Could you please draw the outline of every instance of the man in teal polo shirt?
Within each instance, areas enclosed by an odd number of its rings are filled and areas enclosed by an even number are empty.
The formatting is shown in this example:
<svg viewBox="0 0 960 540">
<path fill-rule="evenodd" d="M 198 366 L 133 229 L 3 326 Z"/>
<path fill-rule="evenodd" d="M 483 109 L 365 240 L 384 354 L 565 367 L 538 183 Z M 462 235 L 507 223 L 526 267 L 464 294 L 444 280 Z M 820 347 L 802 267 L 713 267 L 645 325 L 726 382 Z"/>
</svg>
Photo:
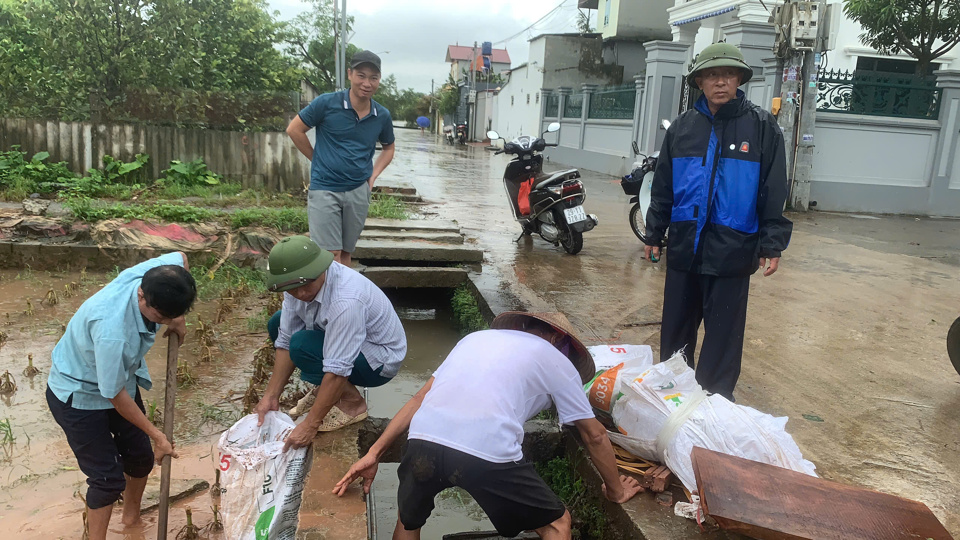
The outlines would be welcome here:
<svg viewBox="0 0 960 540">
<path fill-rule="evenodd" d="M 173 252 L 137 265 L 122 272 L 111 282 L 83 303 L 68 324 L 65 333 L 53 350 L 46 399 L 54 418 L 63 430 L 88 484 L 86 499 L 90 540 L 105 540 L 113 505 L 122 494 L 124 498 L 122 521 L 125 527 L 140 524 L 140 505 L 147 478 L 154 464 L 167 455 L 178 457 L 171 442 L 146 418 L 139 388 L 150 389 L 152 385 L 144 357 L 154 343 L 159 325 L 167 325 L 166 337 L 172 332 L 178 334 L 182 343 L 185 332 L 184 316 L 196 298 L 196 284 L 187 269 L 186 255 Z"/>
<path fill-rule="evenodd" d="M 371 99 L 380 85 L 381 61 L 377 55 L 368 51 L 360 51 L 353 56 L 347 73 L 351 84 L 348 90 L 324 94 L 316 98 L 293 119 L 286 130 L 296 146 L 312 162 L 308 206 L 310 237 L 317 245 L 333 253 L 337 262 L 349 266 L 368 212 L 371 191 L 376 180 L 393 159 L 395 150 L 391 112 Z M 306 133 L 315 127 L 316 146 L 312 148 Z M 372 160 L 378 140 L 384 148 L 374 164 Z"/>
</svg>

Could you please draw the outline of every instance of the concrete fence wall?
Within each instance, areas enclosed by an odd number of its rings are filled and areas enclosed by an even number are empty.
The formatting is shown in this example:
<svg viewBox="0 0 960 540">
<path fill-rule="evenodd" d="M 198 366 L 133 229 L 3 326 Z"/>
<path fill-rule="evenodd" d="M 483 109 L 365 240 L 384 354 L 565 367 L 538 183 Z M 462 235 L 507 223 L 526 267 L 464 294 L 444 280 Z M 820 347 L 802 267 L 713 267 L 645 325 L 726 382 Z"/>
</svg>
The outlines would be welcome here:
<svg viewBox="0 0 960 540">
<path fill-rule="evenodd" d="M 187 161 L 202 158 L 211 170 L 250 187 L 262 187 L 277 191 L 299 190 L 309 179 L 310 162 L 301 155 L 284 132 L 238 132 L 128 124 L 96 124 L 84 122 L 64 122 L 14 118 L 0 119 L 0 149 L 5 150 L 16 144 L 30 156 L 41 151 L 49 152 L 53 161 L 65 161 L 73 172 L 84 173 L 90 168 L 102 166 L 101 157 L 106 154 L 123 161 L 133 161 L 138 153 L 149 154 L 148 175 L 155 178 L 174 160 Z"/>
</svg>

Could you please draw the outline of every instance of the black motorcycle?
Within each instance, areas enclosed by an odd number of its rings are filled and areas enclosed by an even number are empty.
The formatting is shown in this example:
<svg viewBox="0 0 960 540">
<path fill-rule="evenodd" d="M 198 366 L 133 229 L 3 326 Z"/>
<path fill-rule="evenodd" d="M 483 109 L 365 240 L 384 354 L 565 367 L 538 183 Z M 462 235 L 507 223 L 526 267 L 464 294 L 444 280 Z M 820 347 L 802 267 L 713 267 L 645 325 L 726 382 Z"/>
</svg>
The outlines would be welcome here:
<svg viewBox="0 0 960 540">
<path fill-rule="evenodd" d="M 568 254 L 576 254 L 581 251 L 583 244 L 583 233 L 593 229 L 598 223 L 598 218 L 584 211 L 585 191 L 578 169 L 570 169 L 547 174 L 542 171 L 543 158 L 540 153 L 548 146 L 554 147 L 559 145 L 546 143 L 541 137 L 521 136 L 505 144 L 496 154 L 507 153 L 515 156 L 506 167 L 503 180 L 507 196 L 516 219 L 522 226 L 522 236 L 535 233 L 554 245 L 561 245 Z M 491 141 L 498 141 L 503 138 L 495 131 L 490 131 L 486 134 Z M 561 125 L 555 122 L 549 125 L 545 133 L 558 131 Z"/>
<path fill-rule="evenodd" d="M 456 140 L 462 145 L 466 145 L 467 141 L 467 123 L 457 123 L 455 130 L 456 136 Z"/>
<path fill-rule="evenodd" d="M 639 159 L 634 162 L 632 172 L 621 179 L 621 186 L 626 195 L 632 196 L 630 201 L 633 205 L 629 214 L 629 222 L 634 233 L 641 241 L 645 243 L 645 218 L 651 202 L 652 184 L 659 157 L 659 150 L 647 156 L 639 151 L 638 145 L 635 140 L 632 144 L 634 153 Z M 670 121 L 663 120 L 661 124 L 662 130 L 670 127 Z"/>
</svg>

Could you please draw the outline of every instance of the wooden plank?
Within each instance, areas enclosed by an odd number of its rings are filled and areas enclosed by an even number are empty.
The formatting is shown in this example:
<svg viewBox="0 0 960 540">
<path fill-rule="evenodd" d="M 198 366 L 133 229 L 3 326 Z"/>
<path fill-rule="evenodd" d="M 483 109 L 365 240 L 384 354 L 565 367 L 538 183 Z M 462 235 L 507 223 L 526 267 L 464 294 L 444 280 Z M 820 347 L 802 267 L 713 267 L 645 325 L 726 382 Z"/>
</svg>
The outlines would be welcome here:
<svg viewBox="0 0 960 540">
<path fill-rule="evenodd" d="M 828 481 L 778 467 L 695 447 L 691 455 L 704 512 L 713 517 L 722 528 L 763 540 L 908 540 L 952 540 L 951 535 L 923 503 L 869 490 Z"/>
</svg>

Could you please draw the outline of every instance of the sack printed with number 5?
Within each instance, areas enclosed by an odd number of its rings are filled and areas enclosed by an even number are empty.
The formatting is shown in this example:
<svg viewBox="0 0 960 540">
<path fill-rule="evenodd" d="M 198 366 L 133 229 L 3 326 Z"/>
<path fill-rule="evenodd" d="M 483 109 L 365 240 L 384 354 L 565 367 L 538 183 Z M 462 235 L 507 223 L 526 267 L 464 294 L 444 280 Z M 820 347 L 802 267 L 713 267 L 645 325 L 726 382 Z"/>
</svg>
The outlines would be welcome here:
<svg viewBox="0 0 960 540">
<path fill-rule="evenodd" d="M 598 369 L 596 377 L 585 386 L 591 405 L 600 411 L 610 413 L 615 402 L 621 395 L 621 379 L 630 380 L 648 370 L 653 364 L 652 349 L 646 345 L 599 345 L 588 347 Z"/>
<path fill-rule="evenodd" d="M 241 419 L 222 435 L 219 441 L 219 466 L 221 473 L 221 510 L 226 538 L 241 540 L 294 540 L 298 524 L 298 517 L 304 484 L 312 462 L 312 447 L 283 450 L 284 440 L 295 425 L 288 415 L 272 411 L 266 414 L 262 426 L 257 426 L 258 414 L 248 415 Z"/>
</svg>

